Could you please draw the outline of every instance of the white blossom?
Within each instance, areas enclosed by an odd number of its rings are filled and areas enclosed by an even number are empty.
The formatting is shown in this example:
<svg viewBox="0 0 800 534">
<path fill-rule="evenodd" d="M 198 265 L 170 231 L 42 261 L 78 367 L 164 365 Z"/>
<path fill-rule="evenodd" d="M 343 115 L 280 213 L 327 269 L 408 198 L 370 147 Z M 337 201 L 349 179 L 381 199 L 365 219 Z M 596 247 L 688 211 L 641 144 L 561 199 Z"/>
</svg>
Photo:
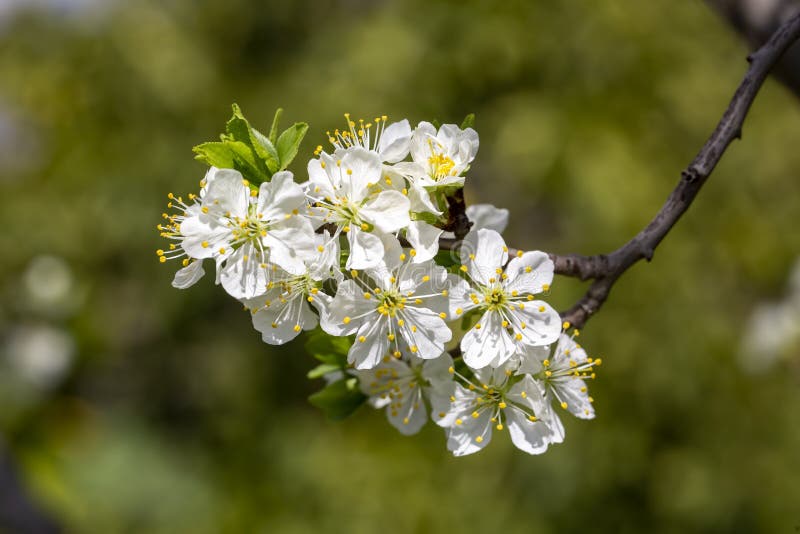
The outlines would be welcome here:
<svg viewBox="0 0 800 534">
<path fill-rule="evenodd" d="M 432 417 L 437 424 L 447 429 L 447 448 L 456 456 L 468 455 L 479 451 L 489 444 L 494 429 L 500 431 L 507 428 L 515 446 L 530 454 L 540 454 L 546 451 L 554 436 L 549 426 L 540 416 L 545 408 L 541 391 L 535 380 L 529 375 L 515 375 L 513 366 L 504 365 L 493 369 L 489 368 L 477 371 L 473 379 L 458 375 L 467 387 L 457 383 L 453 395 L 448 399 L 432 396 Z"/>
<path fill-rule="evenodd" d="M 293 181 L 291 173 L 287 171 L 276 173 L 270 182 L 262 183 L 258 190 L 254 190 L 238 171 L 227 169 L 215 169 L 200 198 L 192 195 L 193 204 L 188 205 L 177 199 L 172 201 L 183 208 L 183 214 L 173 217 L 166 233 L 180 241 L 180 250 L 188 257 L 183 269 L 177 274 L 173 285 L 186 288 L 202 276 L 202 266 L 192 265 L 192 260 L 214 259 L 217 265 L 218 279 L 229 294 L 237 298 L 250 298 L 264 292 L 271 273 L 279 268 L 294 274 L 302 274 L 305 270 L 304 258 L 314 253 L 313 227 L 308 219 L 297 215 L 306 202 L 302 188 Z"/>
<path fill-rule="evenodd" d="M 554 407 L 557 406 L 582 419 L 594 419 L 595 413 L 592 403 L 593 399 L 589 395 L 585 380 L 595 379 L 594 367 L 601 364 L 601 360 L 588 357 L 584 349 L 569 335 L 562 333 L 552 351 L 539 346 L 520 356 L 518 373 L 529 373 L 536 377 L 540 386 L 546 409 L 542 412 L 541 417 L 551 427 L 558 442 L 564 440 L 564 427 Z"/>
<path fill-rule="evenodd" d="M 304 274 L 294 275 L 284 272 L 278 273 L 267 285 L 267 293 L 242 301 L 245 306 L 251 313 L 254 328 L 261 332 L 263 341 L 273 345 L 281 345 L 294 339 L 301 331 L 314 329 L 321 321 L 324 325 L 328 320 L 329 308 L 332 298 L 324 291 L 323 284 L 326 280 L 340 276 L 338 265 L 339 257 L 339 248 L 336 240 L 325 234 L 314 237 L 319 255 L 312 261 L 307 261 L 308 269 Z"/>
<path fill-rule="evenodd" d="M 466 333 L 461 342 L 461 348 L 464 360 L 471 368 L 478 369 L 490 365 L 494 367 L 502 364 L 525 347 L 548 345 L 557 339 L 561 330 L 561 321 L 557 312 L 547 303 L 535 299 L 534 295 L 549 290 L 553 277 L 554 266 L 548 255 L 539 251 L 520 253 L 508 263 L 508 250 L 501 236 L 493 230 L 480 229 L 467 235 L 460 250 L 462 270 L 469 280 L 454 287 L 451 293 L 451 309 L 456 318 L 475 308 L 481 314 L 476 324 Z"/>
<path fill-rule="evenodd" d="M 407 119 L 387 125 L 387 116 L 375 117 L 374 122 L 375 129 L 373 135 L 372 124 L 359 119 L 358 124 L 346 113 L 345 118 L 348 124 L 347 129 L 341 131 L 337 129 L 333 133 L 327 132 L 330 142 L 338 149 L 344 150 L 351 147 L 358 146 L 376 153 L 382 162 L 389 163 L 396 163 L 406 158 L 409 152 L 412 132 Z M 317 156 L 321 150 L 321 147 L 317 147 Z"/>
<path fill-rule="evenodd" d="M 426 404 L 433 395 L 446 398 L 453 394 L 455 384 L 449 369 L 453 364 L 452 358 L 446 353 L 436 358 L 427 360 L 411 357 L 408 361 L 387 356 L 376 368 L 355 372 L 362 390 L 370 399 L 370 403 L 377 408 L 386 408 L 388 421 L 403 434 L 408 435 L 417 433 L 428 419 Z"/>
<path fill-rule="evenodd" d="M 431 359 L 439 356 L 453 335 L 445 322 L 448 317 L 448 296 L 452 275 L 448 275 L 445 269 L 431 262 L 412 264 L 403 253 L 399 265 L 381 267 L 353 273 L 354 277 L 341 283 L 331 304 L 330 325 L 322 327 L 331 335 L 357 335 L 349 352 L 348 361 L 358 369 L 369 369 L 379 364 L 388 353 L 399 358 L 402 354 L 413 355 L 423 359 Z"/>
<path fill-rule="evenodd" d="M 336 226 L 335 236 L 346 233 L 349 245 L 349 253 L 346 265 L 347 269 L 362 269 L 376 267 L 383 259 L 386 251 L 385 244 L 388 239 L 396 239 L 392 234 L 407 226 L 410 222 L 408 198 L 398 191 L 382 189 L 376 185 L 381 178 L 381 161 L 378 155 L 360 146 L 354 146 L 345 150 L 338 150 L 333 157 L 323 152 L 318 159 L 312 159 L 308 165 L 309 180 L 308 193 L 314 204 L 314 213 L 319 225 L 329 223 Z"/>
</svg>

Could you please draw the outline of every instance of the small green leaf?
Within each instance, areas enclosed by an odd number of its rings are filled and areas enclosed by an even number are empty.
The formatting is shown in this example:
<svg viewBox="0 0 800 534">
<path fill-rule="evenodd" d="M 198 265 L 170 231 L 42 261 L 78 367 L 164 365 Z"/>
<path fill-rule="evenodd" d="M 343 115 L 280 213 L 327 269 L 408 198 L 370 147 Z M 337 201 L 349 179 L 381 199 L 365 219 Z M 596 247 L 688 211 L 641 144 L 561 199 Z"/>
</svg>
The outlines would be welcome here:
<svg viewBox="0 0 800 534">
<path fill-rule="evenodd" d="M 275 145 L 280 161 L 280 170 L 286 169 L 297 154 L 301 143 L 308 129 L 308 124 L 304 123 L 296 123 L 280 134 Z"/>
<path fill-rule="evenodd" d="M 278 133 L 278 128 L 281 116 L 283 112 L 283 108 L 278 108 L 275 113 L 269 135 L 269 140 L 273 146 L 277 143 Z"/>
<path fill-rule="evenodd" d="M 232 104 L 233 115 L 226 124 L 226 135 L 222 136 L 226 139 L 234 141 L 239 141 L 248 144 L 250 143 L 250 124 L 244 117 L 239 106 L 236 103 Z"/>
<path fill-rule="evenodd" d="M 309 398 L 309 402 L 313 405 L 323 410 L 329 418 L 336 420 L 344 419 L 351 414 L 368 399 L 358 388 L 357 378 L 350 378 L 337 381 L 330 384 L 323 389 L 313 394 Z"/>
<path fill-rule="evenodd" d="M 269 170 L 273 174 L 279 170 L 280 166 L 280 159 L 272 141 L 256 129 L 251 128 L 251 134 L 254 142 L 253 143 L 257 153 L 264 159 Z"/>
<path fill-rule="evenodd" d="M 271 178 L 271 174 L 264 160 L 260 158 L 253 148 L 247 144 L 237 141 L 225 141 L 226 146 L 230 149 L 233 155 L 233 166 L 229 167 L 238 170 L 245 178 L 256 183 L 268 182 Z"/>
<path fill-rule="evenodd" d="M 307 373 L 307 377 L 310 379 L 314 379 L 321 378 L 325 375 L 334 372 L 339 371 L 343 368 L 337 363 L 322 363 Z"/>
<path fill-rule="evenodd" d="M 234 156 L 232 150 L 227 146 L 225 142 L 208 142 L 194 147 L 193 150 L 196 154 L 195 159 L 202 161 L 211 166 L 222 168 L 233 168 L 234 160 Z"/>
<path fill-rule="evenodd" d="M 449 268 L 459 264 L 457 259 L 458 255 L 455 251 L 445 250 L 441 250 L 435 255 L 434 260 L 436 264 L 446 268 Z"/>
<path fill-rule="evenodd" d="M 441 122 L 437 119 L 436 120 L 435 118 L 430 121 L 433 126 L 438 130 L 441 126 Z"/>
<path fill-rule="evenodd" d="M 475 123 L 475 114 L 473 113 L 469 113 L 464 119 L 461 124 L 460 129 L 464 130 L 468 128 L 473 128 Z"/>
<path fill-rule="evenodd" d="M 320 330 L 316 330 L 308 335 L 308 339 L 305 346 L 306 351 L 322 362 L 327 363 L 330 361 L 329 356 L 342 356 L 346 358 L 350 347 L 352 343 L 350 339 L 346 337 L 338 337 L 332 336 Z"/>
</svg>

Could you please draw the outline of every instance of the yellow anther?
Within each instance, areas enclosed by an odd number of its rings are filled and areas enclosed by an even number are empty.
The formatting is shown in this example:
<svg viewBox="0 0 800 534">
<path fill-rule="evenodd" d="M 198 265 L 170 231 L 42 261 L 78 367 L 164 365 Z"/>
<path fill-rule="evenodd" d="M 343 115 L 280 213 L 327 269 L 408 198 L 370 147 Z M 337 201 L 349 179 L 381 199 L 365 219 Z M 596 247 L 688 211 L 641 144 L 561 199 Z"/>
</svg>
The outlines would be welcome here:
<svg viewBox="0 0 800 534">
<path fill-rule="evenodd" d="M 417 353 L 418 351 L 418 347 L 415 345 L 414 345 L 410 347 L 410 351 L 413 353 Z"/>
<path fill-rule="evenodd" d="M 543 284 L 542 287 L 542 291 L 544 292 L 548 292 L 550 289 L 550 284 Z"/>
<path fill-rule="evenodd" d="M 204 248 L 208 248 L 209 244 L 207 241 L 203 241 L 202 243 L 201 241 L 201 246 Z"/>
<path fill-rule="evenodd" d="M 369 225 L 366 223 L 362 223 L 361 226 L 361 230 L 363 231 L 367 231 L 369 229 Z"/>
<path fill-rule="evenodd" d="M 502 268 L 496 268 L 495 272 L 497 273 L 495 274 L 502 274 L 503 271 Z"/>
<path fill-rule="evenodd" d="M 470 260 L 475 260 L 475 255 L 474 253 L 470 253 L 469 256 Z"/>
<path fill-rule="evenodd" d="M 463 423 L 462 419 L 459 418 L 455 420 L 455 424 L 458 425 L 462 425 Z"/>
<path fill-rule="evenodd" d="M 463 313 L 463 309 L 459 307 L 455 311 L 456 314 L 459 315 Z"/>
<path fill-rule="evenodd" d="M 394 341 L 395 339 L 395 335 L 390 333 L 388 336 L 387 335 L 389 341 Z"/>
<path fill-rule="evenodd" d="M 209 208 L 205 206 L 204 205 L 201 209 L 201 210 L 204 214 L 208 214 L 209 212 Z"/>
<path fill-rule="evenodd" d="M 561 402 L 560 406 L 564 409 L 567 409 L 568 407 L 567 403 L 565 402 Z"/>
<path fill-rule="evenodd" d="M 412 248 L 412 249 L 409 250 L 409 254 L 413 257 L 415 257 L 417 254 L 416 250 Z"/>
<path fill-rule="evenodd" d="M 548 359 L 546 359 L 542 361 L 543 365 L 543 366 L 547 367 L 550 366 L 550 360 Z"/>
<path fill-rule="evenodd" d="M 483 437 L 481 436 L 477 436 L 475 439 L 476 442 L 478 443 L 482 443 L 483 439 Z"/>
<path fill-rule="evenodd" d="M 160 256 L 159 258 L 159 262 L 161 263 L 165 263 L 167 260 L 168 259 L 164 256 Z"/>
<path fill-rule="evenodd" d="M 551 377 L 552 375 L 552 371 L 548 370 L 547 371 L 546 369 L 545 374 L 547 377 Z"/>
<path fill-rule="evenodd" d="M 350 230 L 350 226 L 347 225 L 342 228 L 342 230 L 343 232 L 348 233 Z"/>
<path fill-rule="evenodd" d="M 526 398 L 527 398 L 527 393 L 524 391 L 523 390 L 520 394 L 520 395 L 523 399 Z"/>
<path fill-rule="evenodd" d="M 498 423 L 496 426 L 496 429 L 499 431 L 503 430 L 504 427 L 502 423 Z"/>
<path fill-rule="evenodd" d="M 479 417 L 479 413 L 477 411 L 473 411 L 471 415 L 473 418 L 477 418 Z"/>
<path fill-rule="evenodd" d="M 527 266 L 524 268 L 524 272 L 526 273 L 530 273 L 532 271 L 532 267 L 531 266 Z"/>
<path fill-rule="evenodd" d="M 364 298 L 368 300 L 371 299 L 371 294 L 367 292 L 365 292 L 363 296 Z"/>
<path fill-rule="evenodd" d="M 508 406 L 507 405 L 504 401 L 502 401 L 498 404 L 499 408 L 504 409 Z"/>
<path fill-rule="evenodd" d="M 225 248 L 223 247 L 222 246 L 219 250 L 219 253 L 224 255 L 226 252 Z"/>
<path fill-rule="evenodd" d="M 294 327 L 294 331 L 296 332 L 300 332 L 301 330 L 301 326 L 298 324 L 297 323 Z"/>
<path fill-rule="evenodd" d="M 406 416 L 403 420 L 403 424 L 405 425 L 409 424 L 409 418 L 407 417 Z"/>
<path fill-rule="evenodd" d="M 517 257 L 522 257 L 524 253 L 523 252 L 522 250 L 518 250 L 516 254 Z"/>
<path fill-rule="evenodd" d="M 392 183 L 392 182 L 391 178 L 387 176 L 385 179 L 385 183 L 388 185 L 391 185 Z"/>
<path fill-rule="evenodd" d="M 320 245 L 318 245 L 317 249 L 319 252 L 323 252 L 324 250 L 324 246 Z"/>
<path fill-rule="evenodd" d="M 271 325 L 272 328 L 277 328 L 278 326 L 279 325 L 275 322 L 272 322 Z"/>
<path fill-rule="evenodd" d="M 366 337 L 362 335 L 358 337 L 359 342 L 364 343 L 366 341 Z"/>
<path fill-rule="evenodd" d="M 571 324 L 569 321 L 564 321 L 562 327 L 565 330 L 569 329 L 569 328 Z"/>
<path fill-rule="evenodd" d="M 351 320 L 352 319 L 348 316 L 347 316 L 343 318 L 343 323 L 345 324 L 349 324 Z"/>
<path fill-rule="evenodd" d="M 534 422 L 536 422 L 538 420 L 536 416 L 531 415 L 531 416 L 528 417 L 529 421 Z"/>
<path fill-rule="evenodd" d="M 448 368 L 448 372 L 451 374 L 454 374 L 455 372 L 455 370 L 453 366 L 451 366 Z"/>
<path fill-rule="evenodd" d="M 501 324 L 503 328 L 507 328 L 509 325 L 508 321 L 504 320 L 503 320 Z"/>
<path fill-rule="evenodd" d="M 406 255 L 403 253 L 401 253 L 399 257 L 399 258 L 401 261 L 405 261 L 406 259 Z"/>
<path fill-rule="evenodd" d="M 441 319 L 445 319 L 447 315 L 445 314 L 447 313 L 441 312 L 439 315 L 439 316 Z"/>
<path fill-rule="evenodd" d="M 396 358 L 400 358 L 402 355 L 400 351 L 395 351 L 393 354 L 394 357 Z"/>
<path fill-rule="evenodd" d="M 408 195 L 408 191 L 407 188 L 403 188 L 401 192 L 402 192 L 402 194 L 407 196 Z"/>
<path fill-rule="evenodd" d="M 522 334 L 521 333 L 517 333 L 515 334 L 515 338 L 517 341 L 521 341 L 523 338 Z"/>
<path fill-rule="evenodd" d="M 538 308 L 538 310 L 541 314 L 542 313 L 546 311 L 546 307 L 544 305 L 540 305 Z"/>
<path fill-rule="evenodd" d="M 599 366 L 602 364 L 602 359 L 600 358 L 596 358 L 594 361 L 594 365 Z"/>
<path fill-rule="evenodd" d="M 405 324 L 404 320 L 402 319 L 401 319 L 397 321 L 397 323 L 399 327 L 403 327 Z"/>
<path fill-rule="evenodd" d="M 463 272 L 467 272 L 468 269 L 467 268 L 465 265 L 462 265 L 460 268 L 461 271 Z"/>
</svg>

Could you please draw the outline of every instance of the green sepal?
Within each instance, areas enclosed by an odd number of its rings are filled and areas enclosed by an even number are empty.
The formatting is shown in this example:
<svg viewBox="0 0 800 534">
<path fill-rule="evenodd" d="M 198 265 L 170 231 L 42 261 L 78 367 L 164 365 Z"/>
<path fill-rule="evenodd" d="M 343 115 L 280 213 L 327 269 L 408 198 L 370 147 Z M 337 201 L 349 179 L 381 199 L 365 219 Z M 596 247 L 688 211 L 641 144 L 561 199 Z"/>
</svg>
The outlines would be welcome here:
<svg viewBox="0 0 800 534">
<path fill-rule="evenodd" d="M 286 169 L 297 154 L 301 143 L 308 129 L 308 124 L 302 123 L 296 123 L 282 132 L 278 138 L 275 145 L 279 158 L 281 170 Z"/>
<path fill-rule="evenodd" d="M 309 396 L 309 402 L 313 405 L 321 409 L 331 419 L 336 420 L 340 420 L 345 418 L 351 414 L 367 400 L 367 396 L 362 393 L 358 387 L 358 380 L 354 377 L 350 377 L 331 383 L 321 390 Z"/>
<path fill-rule="evenodd" d="M 438 265 L 447 268 L 449 268 L 460 265 L 458 261 L 458 256 L 457 252 L 448 250 L 442 250 L 440 249 L 434 257 L 434 262 Z"/>
<path fill-rule="evenodd" d="M 473 128 L 475 123 L 475 114 L 473 113 L 469 113 L 464 119 L 461 124 L 460 129 L 464 130 L 468 128 Z"/>
</svg>

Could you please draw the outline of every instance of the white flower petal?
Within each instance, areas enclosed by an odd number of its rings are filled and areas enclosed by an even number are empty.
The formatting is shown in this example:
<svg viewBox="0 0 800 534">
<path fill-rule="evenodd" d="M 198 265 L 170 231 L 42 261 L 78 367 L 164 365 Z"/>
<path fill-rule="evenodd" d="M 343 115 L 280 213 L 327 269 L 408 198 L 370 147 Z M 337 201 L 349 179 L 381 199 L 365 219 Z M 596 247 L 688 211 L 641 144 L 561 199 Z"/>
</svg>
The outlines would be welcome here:
<svg viewBox="0 0 800 534">
<path fill-rule="evenodd" d="M 340 173 L 341 171 L 342 193 L 353 201 L 358 202 L 367 196 L 369 184 L 377 184 L 381 177 L 382 164 L 378 155 L 359 146 L 355 146 L 345 151 L 341 160 Z"/>
<path fill-rule="evenodd" d="M 350 249 L 346 265 L 346 269 L 366 269 L 375 267 L 383 261 L 384 255 L 384 250 L 381 238 L 372 233 L 364 232 L 352 225 L 347 236 L 349 241 Z"/>
<path fill-rule="evenodd" d="M 338 287 L 337 292 L 328 308 L 329 312 L 327 320 L 323 321 L 321 325 L 326 333 L 337 336 L 345 336 L 353 334 L 366 321 L 372 321 L 376 319 L 377 311 L 374 315 L 368 314 L 375 311 L 375 304 L 370 300 L 364 299 L 364 292 L 355 280 L 344 280 Z"/>
<path fill-rule="evenodd" d="M 554 275 L 554 264 L 547 253 L 539 251 L 529 251 L 518 257 L 513 258 L 509 263 L 506 270 L 508 278 L 504 285 L 509 292 L 515 290 L 522 294 L 530 293 L 534 294 L 541 293 L 545 286 L 549 287 L 552 283 Z"/>
<path fill-rule="evenodd" d="M 534 300 L 522 303 L 516 303 L 508 314 L 513 320 L 513 326 L 517 327 L 515 330 L 521 333 L 523 337 L 522 342 L 531 346 L 538 346 L 549 345 L 558 340 L 562 326 L 560 315 L 547 302 Z M 523 322 L 527 325 L 525 329 L 517 328 Z"/>
<path fill-rule="evenodd" d="M 426 408 L 423 401 L 420 387 L 406 388 L 403 392 L 403 398 L 394 402 L 389 404 L 386 408 L 387 417 L 390 423 L 404 435 L 412 435 L 417 433 L 423 427 L 427 420 Z"/>
<path fill-rule="evenodd" d="M 476 230 L 482 228 L 491 229 L 501 234 L 507 226 L 509 218 L 509 211 L 506 209 L 500 209 L 490 204 L 474 204 L 466 207 L 466 215 L 473 224 L 472 230 Z"/>
<path fill-rule="evenodd" d="M 269 279 L 269 266 L 264 268 L 258 253 L 251 244 L 247 243 L 232 253 L 219 273 L 220 282 L 225 290 L 233 297 L 239 299 L 248 299 L 264 293 Z"/>
<path fill-rule="evenodd" d="M 356 338 L 348 353 L 348 362 L 354 364 L 356 369 L 367 369 L 372 368 L 379 364 L 387 354 L 389 349 L 388 332 L 388 324 L 381 318 L 375 318 L 368 323 L 363 324 L 357 333 Z"/>
<path fill-rule="evenodd" d="M 248 186 L 244 184 L 244 178 L 238 171 L 230 169 L 218 169 L 215 174 L 215 178 L 209 185 L 206 193 L 203 199 L 203 205 L 224 212 L 230 212 L 232 216 L 237 217 L 246 218 L 248 209 L 250 194 L 250 190 Z"/>
<path fill-rule="evenodd" d="M 185 289 L 195 284 L 198 280 L 204 276 L 205 272 L 202 266 L 202 260 L 193 260 L 186 266 L 176 272 L 172 284 L 173 287 L 180 289 Z"/>
<path fill-rule="evenodd" d="M 490 285 L 489 279 L 498 277 L 496 270 L 503 267 L 509 258 L 506 245 L 500 234 L 492 230 L 484 229 L 470 232 L 465 238 L 460 250 L 461 263 L 467 266 L 470 276 L 477 281 L 485 285 Z"/>
<path fill-rule="evenodd" d="M 456 456 L 462 456 L 475 453 L 481 450 L 488 445 L 491 440 L 493 423 L 491 420 L 491 410 L 483 410 L 476 419 L 468 415 L 463 421 L 461 425 L 455 424 L 449 428 L 447 444 L 448 449 Z"/>
<path fill-rule="evenodd" d="M 404 159 L 409 154 L 411 136 L 412 132 L 408 120 L 404 120 L 390 124 L 382 132 L 377 148 L 382 160 L 389 163 L 395 163 Z"/>
<path fill-rule="evenodd" d="M 406 231 L 406 236 L 410 244 L 416 251 L 416 255 L 413 259 L 413 263 L 420 263 L 432 259 L 437 253 L 439 249 L 439 238 L 443 231 L 430 224 L 420 220 L 410 222 Z"/>
<path fill-rule="evenodd" d="M 389 190 L 380 192 L 375 198 L 370 199 L 366 204 L 359 209 L 358 213 L 360 217 L 372 224 L 379 230 L 386 233 L 395 232 L 409 225 L 410 221 L 409 210 L 410 206 L 409 199 L 401 193 L 393 190 Z"/>
<path fill-rule="evenodd" d="M 490 364 L 499 365 L 509 359 L 515 353 L 516 348 L 512 337 L 502 325 L 503 318 L 496 312 L 487 312 L 479 321 L 477 325 L 467 332 L 460 343 L 464 362 L 473 369 L 480 369 Z M 479 324 L 481 328 L 476 328 Z"/>
<path fill-rule="evenodd" d="M 452 333 L 442 318 L 434 312 L 428 309 L 422 308 L 406 307 L 403 311 L 402 316 L 405 320 L 405 326 L 398 329 L 404 342 L 410 347 L 411 352 L 420 358 L 425 359 L 437 358 L 443 353 L 445 344 L 452 338 Z"/>
<path fill-rule="evenodd" d="M 432 155 L 429 143 L 431 139 L 435 139 L 436 133 L 435 127 L 429 122 L 421 121 L 412 134 L 410 146 L 410 151 L 413 161 L 417 163 L 427 163 L 428 158 Z"/>
<path fill-rule="evenodd" d="M 263 215 L 263 220 L 275 220 L 291 214 L 295 210 L 299 209 L 305 203 L 305 195 L 300 185 L 294 182 L 292 173 L 288 171 L 282 171 L 274 174 L 271 181 L 262 183 L 260 187 L 257 205 L 257 212 Z"/>
</svg>

